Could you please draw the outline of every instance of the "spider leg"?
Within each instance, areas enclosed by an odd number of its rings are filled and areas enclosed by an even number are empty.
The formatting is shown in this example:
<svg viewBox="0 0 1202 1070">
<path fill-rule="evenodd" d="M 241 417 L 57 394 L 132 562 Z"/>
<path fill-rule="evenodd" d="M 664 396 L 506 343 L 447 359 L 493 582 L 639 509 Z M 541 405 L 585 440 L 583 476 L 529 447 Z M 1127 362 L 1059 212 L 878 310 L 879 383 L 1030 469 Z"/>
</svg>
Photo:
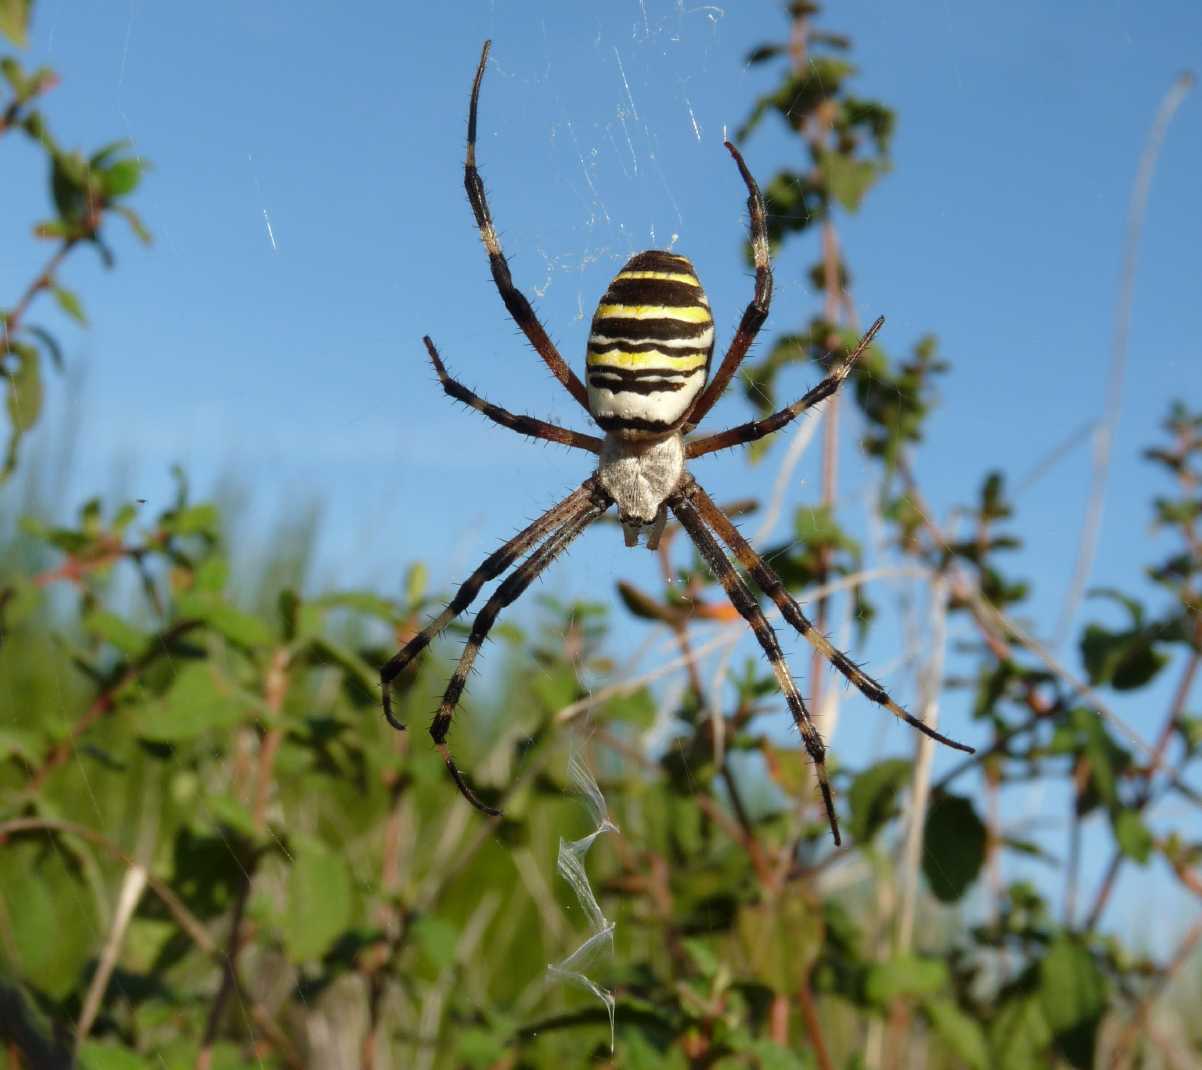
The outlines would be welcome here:
<svg viewBox="0 0 1202 1070">
<path fill-rule="evenodd" d="M 867 348 L 884 323 L 884 316 L 878 318 L 860 340 L 847 358 L 822 381 L 793 404 L 763 419 L 749 422 L 686 444 L 686 457 L 693 458 L 718 450 L 755 441 L 783 427 L 803 412 L 834 394 L 849 374 L 859 358 Z"/>
<path fill-rule="evenodd" d="M 599 454 L 603 443 L 601 438 L 567 429 L 526 415 L 516 415 L 481 398 L 448 374 L 433 342 L 429 336 L 424 336 L 423 340 L 445 393 L 475 409 L 496 423 L 522 434 Z"/>
<path fill-rule="evenodd" d="M 491 816 L 497 816 L 500 811 L 483 803 L 474 793 L 451 756 L 446 740 L 454 712 L 479 649 L 502 609 L 517 599 L 552 561 L 592 522 L 604 513 L 613 501 L 599 488 L 590 488 L 590 497 L 586 506 L 578 510 L 551 536 L 505 579 L 477 615 L 460 660 L 447 686 L 438 711 L 429 727 L 430 734 L 448 770 L 462 794 L 475 808 Z"/>
<path fill-rule="evenodd" d="M 586 387 L 566 363 L 548 336 L 528 300 L 515 285 L 489 210 L 483 183 L 476 166 L 476 142 L 478 99 L 491 43 L 486 39 L 474 79 L 470 101 L 464 183 L 481 237 L 488 254 L 493 278 L 509 313 L 554 375 L 587 411 L 589 407 Z"/>
<path fill-rule="evenodd" d="M 684 428 L 686 432 L 697 426 L 723 393 L 749 350 L 768 314 L 773 287 L 766 220 L 766 210 L 762 195 L 740 152 L 730 141 L 723 142 L 734 159 L 748 191 L 748 206 L 750 218 L 750 235 L 755 267 L 755 285 L 754 296 L 746 308 L 734 337 L 714 377 L 694 403 Z"/>
<path fill-rule="evenodd" d="M 831 831 L 836 845 L 842 844 L 825 762 L 825 747 L 809 711 L 790 674 L 774 632 L 744 580 L 735 570 L 707 527 L 692 497 L 700 488 L 687 476 L 686 484 L 669 502 L 671 509 L 700 552 L 714 576 L 720 581 L 730 601 L 748 623 L 766 655 L 800 733 L 806 750 L 813 761 Z"/>
<path fill-rule="evenodd" d="M 450 622 L 469 606 L 485 583 L 500 575 L 528 550 L 555 528 L 583 513 L 596 491 L 591 477 L 582 486 L 551 508 L 487 557 L 461 586 L 447 607 L 420 632 L 407 642 L 380 670 L 384 716 L 395 729 L 403 731 L 405 727 L 392 712 L 390 685 Z"/>
<path fill-rule="evenodd" d="M 701 487 L 694 483 L 694 500 L 697 511 L 733 552 L 741 566 L 751 574 L 756 583 L 779 608 L 784 618 L 869 700 L 883 706 L 901 720 L 938 742 L 960 751 L 974 754 L 974 748 L 946 737 L 906 711 L 891 698 L 880 684 L 865 673 L 817 631 L 775 573 Z"/>
</svg>

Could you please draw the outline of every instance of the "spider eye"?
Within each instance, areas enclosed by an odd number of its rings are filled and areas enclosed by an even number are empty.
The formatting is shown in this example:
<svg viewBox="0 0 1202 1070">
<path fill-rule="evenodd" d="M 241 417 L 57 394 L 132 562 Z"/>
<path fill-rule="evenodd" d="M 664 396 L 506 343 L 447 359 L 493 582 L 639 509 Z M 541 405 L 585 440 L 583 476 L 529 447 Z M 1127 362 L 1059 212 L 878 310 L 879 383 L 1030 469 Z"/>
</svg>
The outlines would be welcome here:
<svg viewBox="0 0 1202 1070">
<path fill-rule="evenodd" d="M 709 304 L 689 260 L 679 255 L 661 251 L 646 251 L 631 258 L 611 282 L 593 318 L 587 350 L 587 378 L 590 409 L 602 428 L 633 433 L 665 433 L 677 427 L 705 382 L 714 343 L 714 329 Z"/>
</svg>

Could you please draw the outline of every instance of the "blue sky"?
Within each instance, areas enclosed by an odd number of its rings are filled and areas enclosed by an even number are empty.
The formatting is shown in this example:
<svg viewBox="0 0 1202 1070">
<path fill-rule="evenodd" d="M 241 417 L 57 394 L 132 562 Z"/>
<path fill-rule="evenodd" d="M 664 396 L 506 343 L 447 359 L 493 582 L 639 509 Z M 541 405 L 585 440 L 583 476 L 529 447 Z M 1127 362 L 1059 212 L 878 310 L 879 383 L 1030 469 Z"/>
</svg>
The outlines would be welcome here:
<svg viewBox="0 0 1202 1070">
<path fill-rule="evenodd" d="M 67 271 L 92 316 L 87 332 L 58 323 L 82 397 L 78 467 L 63 513 L 86 492 L 118 483 L 156 509 L 169 493 L 168 465 L 183 462 L 202 491 L 232 471 L 254 491 L 263 514 L 314 497 L 325 506 L 318 581 L 396 591 L 407 562 L 423 557 L 442 588 L 585 475 L 584 456 L 525 442 L 444 401 L 424 360 L 419 336 L 431 333 L 453 373 L 501 405 L 580 427 L 583 415 L 516 333 L 493 289 L 461 186 L 466 95 L 482 39 L 495 39 L 481 105 L 480 162 L 513 269 L 569 360 L 579 368 L 592 306 L 621 262 L 635 250 L 672 244 L 696 262 L 723 336 L 729 336 L 752 287 L 741 257 L 745 195 L 721 142 L 777 73 L 744 65 L 748 48 L 786 31 L 777 3 L 471 3 L 436 5 L 282 3 L 177 5 L 39 0 L 27 62 L 52 64 L 65 79 L 46 104 L 59 139 L 86 149 L 125 135 L 155 166 L 136 202 L 157 240 L 148 251 L 121 235 L 114 273 L 80 257 Z M 893 171 L 840 228 L 861 317 L 888 316 L 883 342 L 896 355 L 933 330 L 953 366 L 917 470 L 940 511 L 971 496 L 990 467 L 1019 480 L 1067 436 L 1101 414 L 1128 195 L 1151 115 L 1179 69 L 1202 68 L 1202 9 L 1193 3 L 888 3 L 861 1 L 829 5 L 822 25 L 853 37 L 858 91 L 898 109 Z M 1184 105 L 1161 154 L 1142 245 L 1127 377 L 1094 584 L 1136 587 L 1137 569 L 1165 552 L 1148 527 L 1149 468 L 1138 458 L 1174 396 L 1202 401 L 1202 345 L 1190 327 L 1200 280 L 1202 109 L 1195 98 Z M 1031 616 L 1052 630 L 1072 561 L 1086 496 L 1089 452 L 1080 447 L 1019 499 L 1024 569 L 1038 587 Z M 0 220 L 0 294 L 16 294 L 45 254 L 28 235 L 27 220 L 47 213 L 39 156 L 14 143 L 3 145 L 5 218 Z M 592 532 L 546 583 L 559 594 L 605 594 L 619 575 L 653 586 L 650 555 L 626 553 L 612 527 Z M 796 327 L 816 309 L 803 275 L 816 256 L 813 245 L 784 252 L 768 334 Z M 718 499 L 767 491 L 773 470 L 727 454 L 697 467 Z M 799 155 L 784 131 L 768 121 L 744 146 L 750 167 L 763 180 Z M 862 533 L 871 471 L 849 452 L 840 466 L 846 524 Z M 878 714 L 854 699 L 836 744 L 856 763 L 866 745 L 849 730 Z M 1141 732 L 1152 735 L 1164 703 L 1121 707 Z M 816 468 L 802 465 L 790 501 L 817 499 Z M 897 636 L 883 629 L 866 652 L 877 666 L 890 662 Z M 747 418 L 737 391 L 714 410 L 714 425 Z M 33 453 L 64 432 L 61 419 L 39 429 Z M 795 369 L 783 389 L 802 391 L 814 378 Z M 909 738 L 890 728 L 887 745 L 905 753 Z M 50 403 L 63 412 L 67 387 L 57 384 Z M 809 662 L 799 643 L 790 647 L 799 673 Z M 946 723 L 965 722 L 952 697 Z"/>
</svg>

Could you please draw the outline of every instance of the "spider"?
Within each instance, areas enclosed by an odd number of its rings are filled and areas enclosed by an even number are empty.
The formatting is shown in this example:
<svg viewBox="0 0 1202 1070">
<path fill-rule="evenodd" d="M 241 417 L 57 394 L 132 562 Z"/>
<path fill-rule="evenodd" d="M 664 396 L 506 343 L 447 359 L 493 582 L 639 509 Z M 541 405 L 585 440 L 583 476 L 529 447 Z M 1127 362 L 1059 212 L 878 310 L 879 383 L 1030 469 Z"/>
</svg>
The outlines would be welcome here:
<svg viewBox="0 0 1202 1070">
<path fill-rule="evenodd" d="M 747 189 L 755 273 L 754 295 L 713 378 L 706 386 L 715 331 L 708 302 L 689 259 L 668 251 L 644 251 L 629 259 L 610 284 L 592 320 L 587 347 L 587 387 L 567 365 L 513 279 L 498 237 L 476 163 L 477 102 L 492 42 L 485 41 L 474 77 L 468 115 L 465 187 L 498 290 L 507 310 L 549 369 L 606 434 L 600 438 L 513 413 L 484 400 L 449 375 L 430 336 L 422 338 L 444 392 L 510 430 L 598 455 L 596 470 L 583 484 L 491 554 L 464 582 L 447 607 L 380 669 L 384 714 L 394 729 L 405 730 L 391 709 L 390 684 L 450 622 L 466 610 L 485 583 L 501 575 L 524 556 L 480 611 L 428 731 L 458 789 L 475 808 L 494 817 L 501 812 L 479 800 L 453 759 L 446 742 L 454 712 L 479 649 L 502 609 L 516 600 L 586 527 L 615 505 L 627 547 L 636 546 L 643 534 L 647 548 L 656 550 L 670 510 L 763 648 L 814 766 L 834 842 L 841 842 L 821 737 L 788 669 L 778 641 L 744 575 L 736 570 L 721 543 L 791 625 L 865 696 L 929 737 L 970 754 L 972 748 L 945 737 L 905 711 L 872 679 L 817 631 L 779 578 L 687 470 L 685 461 L 762 438 L 835 393 L 885 321 L 879 317 L 837 369 L 797 401 L 770 416 L 703 437 L 686 439 L 726 389 L 768 315 L 772 284 L 764 203 L 756 182 L 735 144 L 724 142 Z"/>
</svg>

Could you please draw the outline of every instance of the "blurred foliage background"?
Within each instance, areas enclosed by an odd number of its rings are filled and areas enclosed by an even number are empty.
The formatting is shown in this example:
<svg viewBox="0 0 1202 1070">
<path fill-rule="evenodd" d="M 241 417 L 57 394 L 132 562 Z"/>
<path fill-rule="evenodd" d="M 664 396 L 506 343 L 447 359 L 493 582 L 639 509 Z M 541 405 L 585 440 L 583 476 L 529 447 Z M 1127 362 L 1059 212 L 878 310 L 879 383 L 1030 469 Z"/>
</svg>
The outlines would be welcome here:
<svg viewBox="0 0 1202 1070">
<path fill-rule="evenodd" d="M 48 161 L 50 218 L 33 223 L 48 252 L 23 293 L 4 297 L 0 358 L 6 401 L 0 565 L 0 1053 L 7 1067 L 166 1068 L 318 1067 L 531 1068 L 551 1066 L 849 1068 L 1202 1066 L 1202 910 L 1174 921 L 1169 951 L 1147 948 L 1103 924 L 1118 874 L 1160 862 L 1188 894 L 1202 899 L 1196 679 L 1201 653 L 1202 420 L 1195 389 L 1148 432 L 1148 574 L 1160 593 L 1149 602 L 1119 588 L 1091 593 L 1118 611 L 1082 629 L 1071 657 L 1054 657 L 1024 613 L 1030 585 L 1006 563 L 1022 542 L 1022 520 L 1002 475 L 985 472 L 950 520 L 937 520 L 923 498 L 919 457 L 945 363 L 933 334 L 903 353 L 874 343 L 841 398 L 861 411 L 863 463 L 874 467 L 890 572 L 914 582 L 904 631 L 919 638 L 920 717 L 933 724 L 948 704 L 975 722 L 977 753 L 933 779 L 930 740 L 915 735 L 913 757 L 832 769 L 848 843 L 832 847 L 803 750 L 776 731 L 784 708 L 766 663 L 725 659 L 709 682 L 700 669 L 742 624 L 687 543 L 670 528 L 660 551 L 661 589 L 617 581 L 623 612 L 543 597 L 533 626 L 500 625 L 498 686 L 476 691 L 460 718 L 455 750 L 505 817 L 487 821 L 463 802 L 421 730 L 451 668 L 444 644 L 396 685 L 399 715 L 418 731 L 398 735 L 380 717 L 379 666 L 446 601 L 412 562 L 401 600 L 362 590 L 313 590 L 306 580 L 313 526 L 307 514 L 281 516 L 269 556 L 235 556 L 228 530 L 243 503 L 196 500 L 179 470 L 175 503 L 153 516 L 138 502 L 81 501 L 70 524 L 44 475 L 22 473 L 22 437 L 42 417 L 42 380 L 62 363 L 60 342 L 37 319 L 49 301 L 86 327 L 86 299 L 68 286 L 73 262 L 95 254 L 111 267 L 110 228 L 151 236 L 132 206 L 147 165 L 121 141 L 84 153 L 63 149 L 52 136 L 55 71 L 26 69 L 19 58 L 31 5 L 4 0 L 0 143 L 28 137 Z M 854 46 L 801 1 L 787 6 L 782 37 L 750 55 L 779 81 L 749 108 L 740 138 L 775 120 L 796 134 L 796 158 L 764 183 L 774 244 L 812 248 L 817 315 L 764 343 L 742 379 L 752 408 L 778 408 L 777 373 L 798 361 L 822 375 L 857 338 L 853 272 L 839 252 L 839 218 L 868 208 L 898 119 L 887 103 L 855 95 Z M 860 642 L 878 615 L 860 545 L 840 524 L 834 469 L 840 432 L 837 404 L 792 433 L 771 501 L 726 503 L 752 530 L 795 508 L 790 538 L 763 551 L 826 632 L 843 598 Z M 1034 780 L 1062 785 L 1062 850 L 1053 852 L 1003 811 L 1004 788 Z M 1167 675 L 1174 681 L 1154 739 L 1140 739 L 1108 707 L 1115 692 L 1139 692 Z M 820 431 L 825 476 L 816 502 L 785 501 L 789 474 Z M 613 628 L 643 629 L 663 658 L 653 670 L 619 662 L 610 643 Z M 1110 859 L 1096 888 L 1080 879 L 1083 823 L 1108 827 Z M 807 677 L 811 700 L 828 732 L 843 700 L 816 657 Z M 948 619 L 971 622 L 970 674 L 947 673 Z M 1041 859 L 1047 882 L 1007 881 L 1007 858 Z M 1160 133 L 1187 86 L 1183 80 L 1167 96 Z"/>
</svg>

